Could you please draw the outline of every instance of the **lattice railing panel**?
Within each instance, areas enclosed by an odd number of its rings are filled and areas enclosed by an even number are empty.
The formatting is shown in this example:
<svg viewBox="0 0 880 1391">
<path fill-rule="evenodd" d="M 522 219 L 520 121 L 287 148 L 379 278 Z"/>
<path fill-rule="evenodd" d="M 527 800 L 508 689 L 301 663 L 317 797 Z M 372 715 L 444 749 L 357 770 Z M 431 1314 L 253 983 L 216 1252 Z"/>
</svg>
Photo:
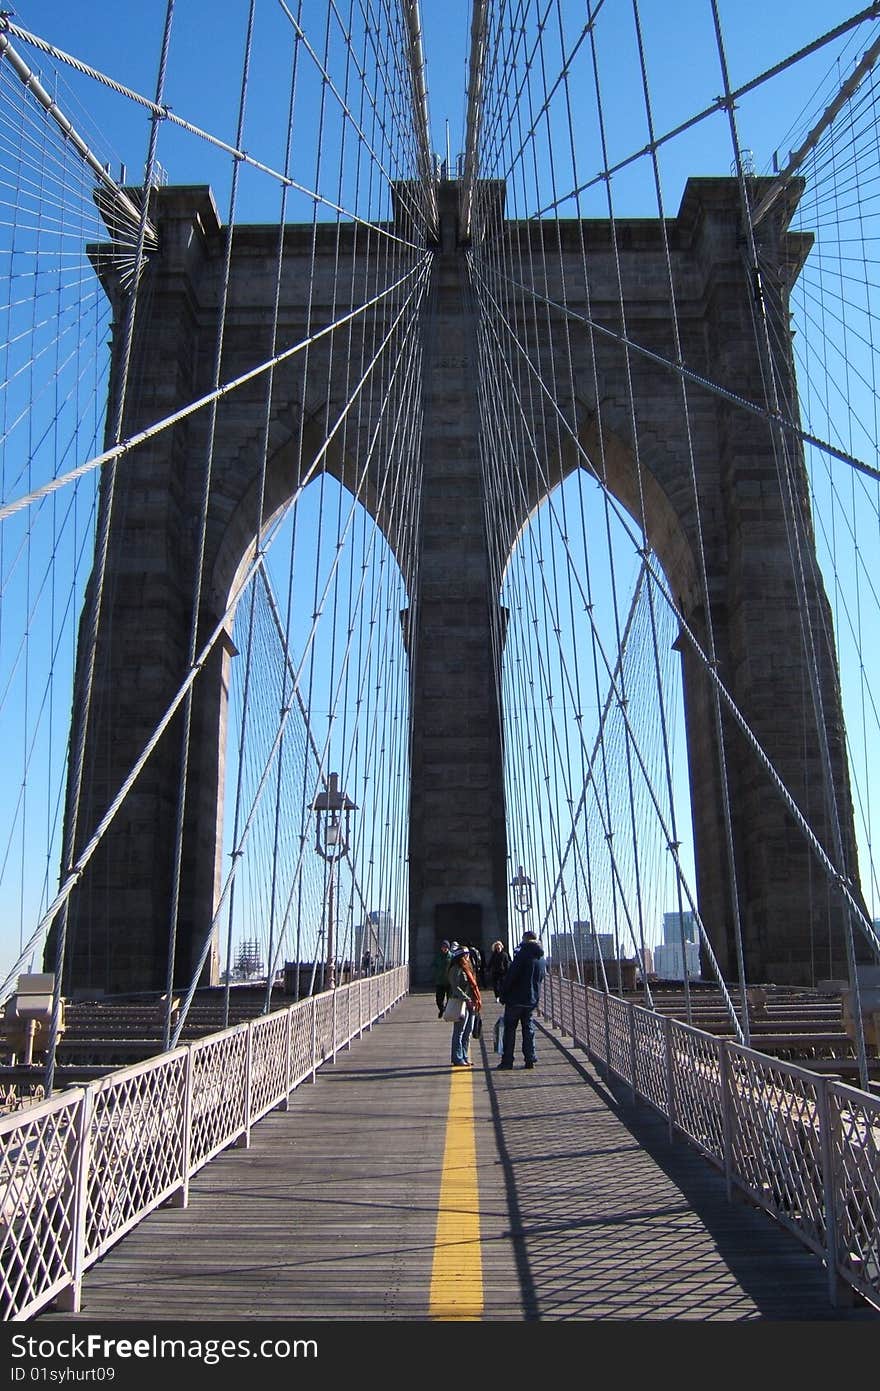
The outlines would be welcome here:
<svg viewBox="0 0 880 1391">
<path fill-rule="evenodd" d="M 666 1038 L 666 1028 L 664 1016 L 637 1007 L 634 1012 L 636 1085 L 637 1091 L 658 1109 L 664 1115 L 668 1114 L 669 1105 Z"/>
<path fill-rule="evenodd" d="M 190 1155 L 192 1166 L 198 1166 L 228 1144 L 245 1129 L 245 1071 L 247 1055 L 247 1025 L 241 1025 L 232 1030 L 192 1045 L 192 1110 Z"/>
<path fill-rule="evenodd" d="M 593 1053 L 598 1060 L 607 1064 L 606 1030 L 605 1025 L 606 1016 L 605 1007 L 607 996 L 601 992 L 591 989 L 586 991 L 590 1045 Z"/>
<path fill-rule="evenodd" d="M 876 1302 L 880 1302 L 880 1099 L 870 1098 L 842 1084 L 832 1084 L 828 1087 L 832 1143 L 832 1165 L 835 1176 L 837 1239 L 840 1270 L 856 1287 Z"/>
<path fill-rule="evenodd" d="M 313 1036 L 314 998 L 299 1002 L 291 1010 L 290 1060 L 290 1076 L 291 1086 L 296 1086 L 313 1071 Z"/>
<path fill-rule="evenodd" d="M 608 1007 L 609 1065 L 622 1079 L 632 1082 L 632 1068 L 630 1007 L 617 997 L 609 995 L 607 1001 Z"/>
<path fill-rule="evenodd" d="M 74 1157 L 82 1094 L 78 1091 L 0 1121 L 0 1187 L 3 1229 L 0 1257 L 0 1307 L 2 1320 L 19 1319 L 46 1302 L 58 1287 L 70 1281 L 74 1215 L 75 1170 Z"/>
<path fill-rule="evenodd" d="M 286 1096 L 286 1064 L 285 1060 L 288 1020 L 288 1012 L 284 1010 L 255 1020 L 252 1025 L 250 1119 L 251 1124 Z"/>
<path fill-rule="evenodd" d="M 353 1021 L 354 1017 L 353 986 L 350 984 L 337 992 L 337 1047 L 348 1043 L 354 1035 Z"/>
<path fill-rule="evenodd" d="M 364 992 L 362 988 L 363 982 L 359 980 L 352 984 L 350 1000 L 351 1024 L 354 1036 L 360 1034 L 366 1021 L 365 1009 L 366 1009 Z"/>
<path fill-rule="evenodd" d="M 362 1030 L 365 1009 L 366 1009 L 364 993 L 362 989 L 363 983 L 360 979 L 351 983 L 346 992 L 345 1019 L 346 1039 L 350 1041 L 359 1036 Z M 337 1017 L 337 1024 L 339 1027 L 339 1021 Z"/>
<path fill-rule="evenodd" d="M 573 1037 L 573 1025 L 574 1021 L 572 1001 L 572 981 L 564 978 L 556 980 L 556 993 L 555 1010 L 558 1026 L 567 1034 Z"/>
<path fill-rule="evenodd" d="M 825 1245 L 825 1225 L 819 1101 L 820 1079 L 776 1064 L 765 1057 L 730 1045 L 730 1103 L 732 1119 L 732 1157 L 735 1174 L 762 1203 L 788 1225 L 795 1225 L 808 1245 L 819 1250 Z"/>
<path fill-rule="evenodd" d="M 582 1047 L 589 1048 L 590 1044 L 587 991 L 582 985 L 574 984 L 571 993 L 572 1036 Z"/>
<path fill-rule="evenodd" d="M 331 993 L 327 992 L 315 998 L 316 1038 L 315 1042 L 316 1050 L 316 1060 L 321 1063 L 333 1055 L 334 1041 L 333 1027 L 334 1023 L 334 1001 Z"/>
<path fill-rule="evenodd" d="M 558 1021 L 558 1026 L 569 1036 L 574 1037 L 574 1018 L 572 1000 L 572 981 L 556 977 L 556 996 L 554 1004 L 555 1016 Z"/>
<path fill-rule="evenodd" d="M 560 1000 L 561 982 L 555 972 L 550 972 L 546 977 L 542 990 L 541 1003 L 539 1010 L 551 1019 L 555 1026 L 562 1027 L 561 1021 Z"/>
<path fill-rule="evenodd" d="M 675 1021 L 671 1024 L 672 1040 L 672 1066 L 675 1108 L 675 1124 L 712 1158 L 723 1162 L 724 1145 L 719 1046 L 718 1039 Z"/>
<path fill-rule="evenodd" d="M 145 1068 L 129 1069 L 121 1076 L 103 1080 L 94 1092 L 90 1131 L 89 1177 L 86 1191 L 85 1258 L 96 1256 L 184 1181 L 183 1123 L 186 1052 L 180 1049 Z"/>
</svg>

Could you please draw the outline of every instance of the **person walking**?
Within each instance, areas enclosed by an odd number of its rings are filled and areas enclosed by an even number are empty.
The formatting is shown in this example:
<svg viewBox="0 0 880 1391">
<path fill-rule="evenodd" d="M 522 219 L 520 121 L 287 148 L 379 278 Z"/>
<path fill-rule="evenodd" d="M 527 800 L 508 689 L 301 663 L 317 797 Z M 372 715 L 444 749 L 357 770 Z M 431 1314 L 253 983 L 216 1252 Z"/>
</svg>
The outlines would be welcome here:
<svg viewBox="0 0 880 1391">
<path fill-rule="evenodd" d="M 433 967 L 435 988 L 435 999 L 438 1015 L 442 1020 L 448 992 L 448 975 L 451 945 L 445 938 L 441 943 L 432 963 Z"/>
<path fill-rule="evenodd" d="M 478 947 L 471 943 L 468 947 L 470 962 L 474 974 L 479 986 L 484 985 L 484 965 L 482 953 Z"/>
<path fill-rule="evenodd" d="M 451 1046 L 451 1062 L 453 1066 L 471 1066 L 468 1054 L 475 1021 L 481 1010 L 481 994 L 466 947 L 457 947 L 451 953 L 451 963 L 449 969 L 449 998 L 463 1001 L 465 1008 L 464 1016 L 453 1023 Z"/>
<path fill-rule="evenodd" d="M 534 931 L 524 931 L 522 942 L 514 955 L 501 986 L 500 999 L 504 1006 L 503 1047 L 502 1058 L 496 1070 L 512 1070 L 517 1026 L 522 1025 L 522 1048 L 525 1069 L 533 1069 L 537 1061 L 534 1024 L 532 1014 L 539 1001 L 541 988 L 546 972 L 546 963 L 543 950 Z"/>
<path fill-rule="evenodd" d="M 489 981 L 496 999 L 500 999 L 501 986 L 507 971 L 511 963 L 510 957 L 503 943 L 499 940 L 492 943 L 491 952 L 488 963 L 487 970 Z"/>
</svg>

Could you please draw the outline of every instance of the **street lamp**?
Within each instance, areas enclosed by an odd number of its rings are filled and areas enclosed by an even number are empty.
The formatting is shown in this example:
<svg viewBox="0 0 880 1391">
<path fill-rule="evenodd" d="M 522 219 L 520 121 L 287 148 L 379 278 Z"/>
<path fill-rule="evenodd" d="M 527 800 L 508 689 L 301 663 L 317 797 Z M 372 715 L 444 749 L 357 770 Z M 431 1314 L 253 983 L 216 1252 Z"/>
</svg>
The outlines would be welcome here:
<svg viewBox="0 0 880 1391">
<path fill-rule="evenodd" d="M 510 886 L 514 891 L 513 899 L 516 910 L 522 915 L 524 924 L 526 916 L 532 910 L 532 888 L 533 882 L 525 873 L 522 866 L 519 866 L 517 874 L 510 882 Z"/>
<path fill-rule="evenodd" d="M 334 870 L 337 863 L 348 853 L 350 813 L 358 808 L 344 792 L 339 791 L 337 773 L 330 773 L 326 790 L 316 795 L 312 805 L 316 818 L 316 851 L 329 865 L 327 912 L 327 985 L 331 990 L 336 986 L 333 905 Z"/>
</svg>

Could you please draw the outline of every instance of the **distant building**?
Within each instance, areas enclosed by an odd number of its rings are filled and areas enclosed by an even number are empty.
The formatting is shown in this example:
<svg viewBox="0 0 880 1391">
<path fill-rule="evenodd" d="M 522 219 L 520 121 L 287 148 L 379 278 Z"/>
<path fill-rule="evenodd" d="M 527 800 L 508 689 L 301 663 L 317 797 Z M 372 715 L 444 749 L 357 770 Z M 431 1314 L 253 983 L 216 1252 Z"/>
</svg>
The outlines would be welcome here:
<svg viewBox="0 0 880 1391">
<path fill-rule="evenodd" d="M 606 961 L 614 958 L 614 944 L 613 935 L 609 933 L 594 934 L 590 922 L 574 922 L 568 932 L 550 934 L 550 953 L 553 963 L 562 967 L 575 961 L 586 962 L 595 962 L 599 955 Z"/>
<path fill-rule="evenodd" d="M 368 913 L 363 924 L 355 927 L 354 957 L 355 963 L 361 963 L 366 955 L 370 955 L 371 969 L 381 971 L 400 963 L 399 933 L 390 910 L 375 910 Z"/>
<path fill-rule="evenodd" d="M 652 949 L 649 947 L 644 947 L 637 952 L 636 959 L 643 977 L 652 975 L 655 969 Z"/>
<path fill-rule="evenodd" d="M 699 939 L 698 929 L 695 916 L 691 910 L 682 912 L 670 912 L 664 913 L 663 922 L 663 943 L 668 944 L 680 944 L 682 935 L 682 928 L 685 942 L 698 943 Z"/>
<path fill-rule="evenodd" d="M 257 979 L 264 975 L 265 969 L 258 941 L 254 939 L 242 941 L 237 954 L 231 976 L 231 980 L 245 981 Z"/>
<path fill-rule="evenodd" d="M 680 942 L 672 941 L 657 945 L 654 951 L 654 968 L 657 978 L 667 980 L 683 980 L 685 976 L 682 960 L 682 948 Z M 684 948 L 688 979 L 699 979 L 700 973 L 699 946 L 695 942 L 685 941 Z"/>
</svg>

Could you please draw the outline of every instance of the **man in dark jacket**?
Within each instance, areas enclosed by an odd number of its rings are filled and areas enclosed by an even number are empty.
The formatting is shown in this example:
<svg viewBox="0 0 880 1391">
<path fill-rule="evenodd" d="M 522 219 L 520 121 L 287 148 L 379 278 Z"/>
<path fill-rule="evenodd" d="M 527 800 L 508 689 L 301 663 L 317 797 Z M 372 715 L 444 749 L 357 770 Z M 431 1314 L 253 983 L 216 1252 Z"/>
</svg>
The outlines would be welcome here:
<svg viewBox="0 0 880 1391">
<path fill-rule="evenodd" d="M 435 991 L 435 998 L 438 1014 L 438 1018 L 442 1019 L 448 994 L 448 972 L 451 961 L 451 943 L 445 938 L 440 944 L 438 951 L 433 959 L 432 968 L 434 973 Z"/>
<path fill-rule="evenodd" d="M 498 1066 L 499 1070 L 512 1070 L 517 1024 L 521 1023 L 524 1066 L 529 1069 L 534 1068 L 536 1061 L 535 1032 L 532 1014 L 539 1001 L 540 991 L 546 972 L 546 964 L 542 947 L 533 931 L 525 931 L 520 947 L 515 953 L 501 986 L 500 1000 L 505 1005 L 502 1059 Z"/>
</svg>

